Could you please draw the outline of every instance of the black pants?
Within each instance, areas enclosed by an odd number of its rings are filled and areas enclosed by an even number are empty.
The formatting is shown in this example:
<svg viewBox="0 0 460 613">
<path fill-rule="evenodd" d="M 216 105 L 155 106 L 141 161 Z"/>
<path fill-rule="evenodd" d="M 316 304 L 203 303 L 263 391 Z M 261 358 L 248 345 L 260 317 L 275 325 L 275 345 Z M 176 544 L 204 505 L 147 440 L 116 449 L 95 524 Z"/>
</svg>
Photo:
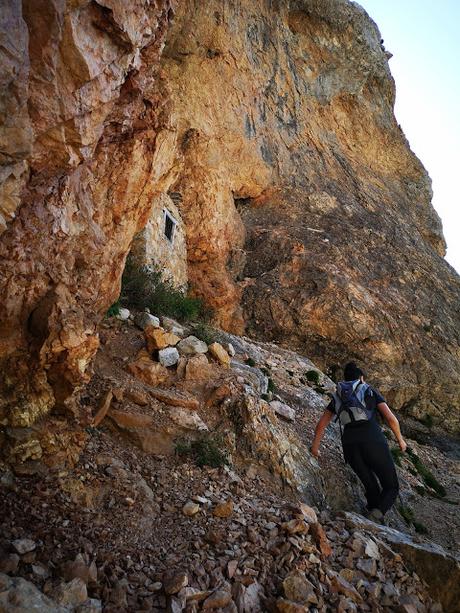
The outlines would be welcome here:
<svg viewBox="0 0 460 613">
<path fill-rule="evenodd" d="M 387 512 L 393 504 L 398 494 L 399 484 L 392 456 L 386 442 L 361 442 L 350 444 L 343 444 L 344 458 L 361 481 L 364 487 L 369 511 L 377 507 L 383 514 Z"/>
</svg>

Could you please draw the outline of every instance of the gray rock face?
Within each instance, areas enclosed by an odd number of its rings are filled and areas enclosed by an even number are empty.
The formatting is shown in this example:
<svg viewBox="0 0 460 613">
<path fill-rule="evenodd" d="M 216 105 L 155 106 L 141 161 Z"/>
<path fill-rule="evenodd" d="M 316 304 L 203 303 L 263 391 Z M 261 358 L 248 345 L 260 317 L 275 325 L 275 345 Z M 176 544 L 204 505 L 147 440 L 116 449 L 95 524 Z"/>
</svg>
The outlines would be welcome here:
<svg viewBox="0 0 460 613">
<path fill-rule="evenodd" d="M 134 318 L 135 323 L 140 329 L 144 330 L 148 325 L 152 326 L 156 328 L 160 327 L 160 322 L 159 318 L 152 315 L 146 312 L 137 313 Z"/>
<path fill-rule="evenodd" d="M 294 421 L 296 415 L 295 410 L 288 405 L 277 400 L 270 401 L 270 406 L 272 407 L 276 414 L 285 419 L 289 421 Z"/>
<path fill-rule="evenodd" d="M 174 347 L 170 347 L 163 349 L 159 350 L 158 355 L 159 362 L 166 367 L 175 365 L 179 360 L 180 356 L 178 350 Z"/>
<path fill-rule="evenodd" d="M 185 355 L 202 354 L 206 353 L 208 349 L 207 344 L 194 336 L 190 335 L 184 339 L 179 342 L 177 346 L 180 353 Z"/>
<path fill-rule="evenodd" d="M 4 574 L 0 574 L 0 611 L 4 612 L 19 613 L 30 613 L 37 610 L 41 613 L 66 613 L 69 609 L 58 605 L 49 598 L 43 594 L 30 582 L 18 577 L 10 577 Z"/>
</svg>

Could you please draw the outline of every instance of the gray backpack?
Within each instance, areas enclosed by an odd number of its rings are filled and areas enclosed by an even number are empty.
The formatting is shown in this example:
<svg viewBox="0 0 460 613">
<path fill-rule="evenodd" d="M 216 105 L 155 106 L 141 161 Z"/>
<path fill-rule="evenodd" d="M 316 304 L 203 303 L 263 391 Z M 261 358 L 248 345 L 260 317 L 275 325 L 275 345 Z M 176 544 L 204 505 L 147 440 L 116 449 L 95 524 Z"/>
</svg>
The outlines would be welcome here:
<svg viewBox="0 0 460 613">
<path fill-rule="evenodd" d="M 341 427 L 351 423 L 362 421 L 369 421 L 372 417 L 373 412 L 367 408 L 365 400 L 366 395 L 372 394 L 372 390 L 369 385 L 358 380 L 354 381 L 345 381 L 337 383 L 337 389 L 333 396 L 335 401 L 336 421 L 339 421 Z"/>
</svg>

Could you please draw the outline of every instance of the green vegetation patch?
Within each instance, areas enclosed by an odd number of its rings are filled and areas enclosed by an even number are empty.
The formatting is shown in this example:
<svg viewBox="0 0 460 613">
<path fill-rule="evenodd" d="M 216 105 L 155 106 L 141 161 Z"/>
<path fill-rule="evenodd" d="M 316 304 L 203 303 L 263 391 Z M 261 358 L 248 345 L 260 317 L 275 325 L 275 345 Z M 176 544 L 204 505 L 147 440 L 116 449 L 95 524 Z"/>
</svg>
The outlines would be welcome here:
<svg viewBox="0 0 460 613">
<path fill-rule="evenodd" d="M 402 504 L 398 506 L 398 510 L 401 515 L 406 523 L 406 524 L 410 526 L 413 523 L 414 519 L 414 515 L 413 510 L 409 507 Z"/>
<path fill-rule="evenodd" d="M 402 465 L 402 461 L 403 453 L 400 448 L 396 447 L 392 447 L 390 450 L 394 461 L 397 466 L 401 467 Z"/>
<path fill-rule="evenodd" d="M 429 534 L 429 532 L 426 526 L 419 522 L 415 521 L 414 520 L 413 525 L 417 533 L 422 534 Z"/>
<path fill-rule="evenodd" d="M 128 257 L 122 279 L 120 304 L 143 310 L 147 307 L 156 315 L 164 315 L 173 317 L 181 321 L 187 321 L 206 318 L 210 315 L 206 310 L 201 299 L 189 296 L 182 290 L 175 287 L 168 281 L 163 280 L 159 270 L 144 266 L 137 266 L 132 257 Z"/>
<path fill-rule="evenodd" d="M 106 314 L 106 317 L 113 317 L 118 315 L 120 311 L 121 305 L 119 300 L 118 299 L 115 303 L 110 306 Z"/>
<path fill-rule="evenodd" d="M 275 389 L 275 384 L 272 378 L 269 377 L 268 380 L 268 392 L 272 392 L 273 393 Z"/>
<path fill-rule="evenodd" d="M 308 370 L 305 374 L 307 381 L 314 383 L 318 385 L 320 382 L 320 374 L 318 371 L 314 370 Z"/>
<path fill-rule="evenodd" d="M 419 420 L 420 422 L 421 423 L 427 427 L 430 428 L 434 425 L 434 421 L 432 416 L 430 414 L 426 414 L 423 418 Z"/>
<path fill-rule="evenodd" d="M 228 455 L 225 449 L 221 435 L 214 433 L 205 433 L 195 440 L 183 439 L 177 440 L 175 444 L 175 451 L 177 455 L 190 457 L 199 466 L 209 466 L 213 468 L 217 468 L 229 463 Z"/>
<path fill-rule="evenodd" d="M 438 481 L 435 477 L 422 462 L 416 453 L 410 448 L 408 448 L 407 451 L 408 456 L 418 474 L 419 474 L 424 482 L 428 487 L 432 489 L 441 497 L 446 497 L 446 491 L 442 484 L 438 482 Z"/>
<path fill-rule="evenodd" d="M 196 337 L 204 342 L 208 345 L 218 341 L 218 333 L 213 327 L 208 324 L 204 322 L 200 322 L 192 326 L 192 334 Z"/>
<path fill-rule="evenodd" d="M 256 365 L 256 363 L 254 359 L 250 357 L 245 360 L 245 362 L 246 364 L 251 367 L 255 367 Z"/>
</svg>

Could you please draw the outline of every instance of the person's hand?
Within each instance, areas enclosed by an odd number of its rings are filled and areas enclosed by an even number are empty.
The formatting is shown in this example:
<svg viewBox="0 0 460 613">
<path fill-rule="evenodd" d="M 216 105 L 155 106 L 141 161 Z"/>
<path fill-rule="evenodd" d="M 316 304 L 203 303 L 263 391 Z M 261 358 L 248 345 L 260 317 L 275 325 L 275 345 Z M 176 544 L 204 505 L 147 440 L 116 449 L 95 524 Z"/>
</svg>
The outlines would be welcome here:
<svg viewBox="0 0 460 613">
<path fill-rule="evenodd" d="M 400 451 L 405 452 L 407 448 L 407 445 L 403 438 L 399 442 Z"/>
<path fill-rule="evenodd" d="M 319 447 L 316 445 L 312 445 L 310 449 L 311 454 L 316 458 L 319 458 L 320 456 Z"/>
</svg>

